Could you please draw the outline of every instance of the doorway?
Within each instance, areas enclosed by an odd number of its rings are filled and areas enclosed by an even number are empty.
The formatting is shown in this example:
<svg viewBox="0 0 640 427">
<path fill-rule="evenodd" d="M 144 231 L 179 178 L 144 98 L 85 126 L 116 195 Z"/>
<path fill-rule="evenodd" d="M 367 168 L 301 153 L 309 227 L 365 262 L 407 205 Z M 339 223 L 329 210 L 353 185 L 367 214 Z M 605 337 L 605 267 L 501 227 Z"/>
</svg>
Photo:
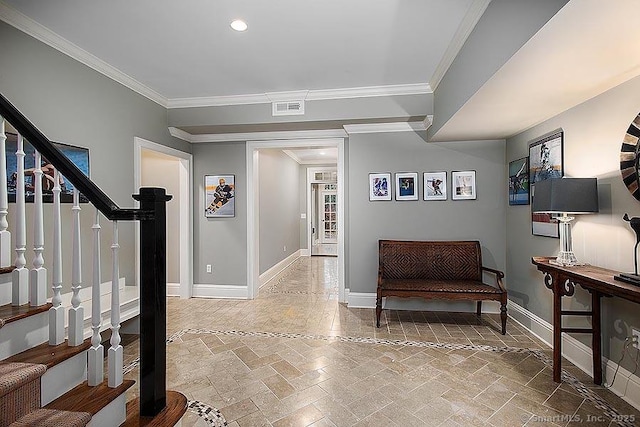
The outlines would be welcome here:
<svg viewBox="0 0 640 427">
<path fill-rule="evenodd" d="M 136 137 L 134 141 L 134 185 L 136 194 L 140 187 L 156 187 L 165 188 L 168 194 L 172 196 L 172 200 L 167 203 L 167 250 L 166 254 L 167 274 L 167 295 L 185 298 L 190 298 L 192 294 L 192 224 L 192 181 L 191 172 L 192 158 L 191 154 L 174 149 Z M 136 283 L 139 287 L 139 264 L 140 260 L 139 247 L 139 223 L 136 221 Z"/>
<path fill-rule="evenodd" d="M 308 178 L 311 186 L 311 256 L 337 256 L 337 248 L 339 231 L 339 217 L 337 200 L 338 190 L 336 175 L 336 168 L 322 169 L 317 169 L 313 168 L 309 172 Z"/>
<path fill-rule="evenodd" d="M 258 161 L 260 149 L 284 149 L 306 147 L 338 147 L 338 157 L 335 175 L 337 187 L 335 196 L 336 230 L 344 230 L 344 164 L 345 146 L 343 138 L 328 138 L 324 139 L 284 140 L 258 141 L 247 141 L 246 150 L 247 182 L 247 211 L 248 215 L 247 234 L 247 283 L 248 299 L 257 298 L 260 283 L 259 276 L 259 222 L 260 213 L 258 207 L 259 193 L 258 173 L 259 169 Z M 339 301 L 345 302 L 345 268 L 344 261 L 345 253 L 344 248 L 345 242 L 344 233 L 337 232 L 335 246 L 337 254 Z M 311 206 L 311 186 L 307 185 L 307 206 L 306 213 L 310 214 L 302 217 L 307 219 L 307 254 L 311 253 L 311 223 L 310 218 L 312 211 Z"/>
</svg>

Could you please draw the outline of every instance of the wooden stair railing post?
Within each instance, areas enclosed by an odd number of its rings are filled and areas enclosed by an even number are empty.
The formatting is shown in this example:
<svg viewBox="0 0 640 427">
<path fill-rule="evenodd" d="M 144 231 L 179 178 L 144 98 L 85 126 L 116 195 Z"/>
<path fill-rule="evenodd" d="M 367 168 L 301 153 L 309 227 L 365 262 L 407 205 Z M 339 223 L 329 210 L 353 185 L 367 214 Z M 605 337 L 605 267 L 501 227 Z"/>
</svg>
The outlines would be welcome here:
<svg viewBox="0 0 640 427">
<path fill-rule="evenodd" d="M 77 346 L 82 344 L 84 340 L 84 309 L 81 305 L 80 291 L 82 286 L 81 253 L 81 242 L 80 213 L 81 209 L 79 205 L 79 192 L 77 188 L 74 188 L 73 195 L 72 220 L 72 290 L 73 294 L 71 300 L 72 306 L 69 310 L 68 342 L 70 346 Z"/>
<path fill-rule="evenodd" d="M 24 142 L 22 135 L 19 134 L 16 155 L 17 160 L 16 185 L 16 245 L 15 249 L 16 253 L 15 265 L 15 269 L 12 273 L 12 306 L 20 306 L 28 303 L 29 275 L 29 270 L 25 268 L 26 262 L 25 256 L 26 246 L 26 230 L 24 168 L 24 161 L 25 153 L 23 147 Z"/>
<path fill-rule="evenodd" d="M 60 198 L 61 194 L 60 178 L 59 171 L 55 168 L 54 173 L 53 202 L 53 249 L 52 278 L 52 287 L 53 293 L 52 302 L 52 306 L 49 310 L 49 345 L 59 345 L 65 340 L 65 312 L 62 303 L 61 293 L 63 280 L 62 271 L 62 252 Z"/>
<path fill-rule="evenodd" d="M 46 303 L 47 295 L 47 271 L 44 267 L 44 259 L 43 255 L 44 247 L 44 231 L 42 181 L 43 173 L 41 166 L 41 154 L 36 150 L 33 175 L 34 187 L 34 249 L 33 267 L 30 273 L 29 288 L 29 298 L 31 306 L 39 306 Z"/>
<path fill-rule="evenodd" d="M 6 156 L 6 142 L 5 123 L 4 119 L 0 115 L 0 267 L 9 267 L 11 264 L 11 235 L 8 229 L 9 224 L 7 219 L 8 211 L 8 198 L 7 179 L 6 175 L 7 171 Z"/>
<path fill-rule="evenodd" d="M 166 202 L 171 200 L 172 196 L 167 195 L 164 188 L 140 188 L 140 194 L 132 196 L 139 201 L 141 210 L 153 212 L 152 216 L 140 219 L 140 361 L 140 416 L 156 416 L 166 405 Z"/>
<path fill-rule="evenodd" d="M 96 208 L 95 217 L 95 221 L 92 227 L 93 233 L 93 270 L 92 293 L 92 337 L 91 341 L 92 345 L 88 352 L 88 386 L 96 386 L 104 381 L 104 349 L 101 343 L 100 327 L 102 322 L 100 298 L 101 292 L 101 266 L 100 235 L 99 212 Z"/>
</svg>

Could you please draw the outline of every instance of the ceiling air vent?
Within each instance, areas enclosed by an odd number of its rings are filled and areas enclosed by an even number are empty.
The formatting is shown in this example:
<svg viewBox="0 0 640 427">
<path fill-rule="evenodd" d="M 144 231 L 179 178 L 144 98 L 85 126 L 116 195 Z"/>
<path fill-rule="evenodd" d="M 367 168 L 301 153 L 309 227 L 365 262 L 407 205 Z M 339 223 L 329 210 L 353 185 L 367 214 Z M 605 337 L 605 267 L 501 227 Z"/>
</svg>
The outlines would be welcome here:
<svg viewBox="0 0 640 427">
<path fill-rule="evenodd" d="M 304 115 L 304 100 L 297 101 L 272 102 L 272 116 L 297 115 Z"/>
</svg>

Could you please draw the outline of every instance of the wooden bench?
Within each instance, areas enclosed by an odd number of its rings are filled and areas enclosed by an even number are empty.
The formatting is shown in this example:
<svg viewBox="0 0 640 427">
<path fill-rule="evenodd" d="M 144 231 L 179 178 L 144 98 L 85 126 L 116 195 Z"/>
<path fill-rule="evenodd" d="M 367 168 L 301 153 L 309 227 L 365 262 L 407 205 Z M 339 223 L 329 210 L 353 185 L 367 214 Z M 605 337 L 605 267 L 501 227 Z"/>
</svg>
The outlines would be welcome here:
<svg viewBox="0 0 640 427">
<path fill-rule="evenodd" d="M 382 310 L 382 298 L 391 296 L 396 297 L 421 297 L 426 299 L 477 300 L 477 315 L 481 316 L 481 305 L 483 300 L 495 300 L 501 303 L 501 312 L 502 334 L 506 334 L 507 306 L 507 293 L 502 282 L 504 272 L 482 266 L 481 249 L 479 241 L 413 241 L 379 240 L 379 263 L 376 308 L 376 325 L 380 328 L 380 317 Z M 483 272 L 489 272 L 495 279 L 495 286 L 483 283 Z"/>
</svg>

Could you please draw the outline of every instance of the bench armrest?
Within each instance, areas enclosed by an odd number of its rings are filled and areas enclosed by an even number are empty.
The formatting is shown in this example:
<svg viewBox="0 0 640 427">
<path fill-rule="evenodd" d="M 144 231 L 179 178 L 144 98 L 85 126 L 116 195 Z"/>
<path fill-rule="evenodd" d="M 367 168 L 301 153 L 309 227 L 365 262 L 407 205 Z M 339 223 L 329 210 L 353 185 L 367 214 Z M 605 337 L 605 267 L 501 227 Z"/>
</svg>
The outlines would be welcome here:
<svg viewBox="0 0 640 427">
<path fill-rule="evenodd" d="M 485 271 L 494 274 L 496 278 L 496 282 L 498 286 L 501 291 L 506 292 L 506 290 L 503 285 L 502 279 L 504 278 L 504 273 L 501 271 L 487 267 L 482 266 L 482 271 Z"/>
</svg>

